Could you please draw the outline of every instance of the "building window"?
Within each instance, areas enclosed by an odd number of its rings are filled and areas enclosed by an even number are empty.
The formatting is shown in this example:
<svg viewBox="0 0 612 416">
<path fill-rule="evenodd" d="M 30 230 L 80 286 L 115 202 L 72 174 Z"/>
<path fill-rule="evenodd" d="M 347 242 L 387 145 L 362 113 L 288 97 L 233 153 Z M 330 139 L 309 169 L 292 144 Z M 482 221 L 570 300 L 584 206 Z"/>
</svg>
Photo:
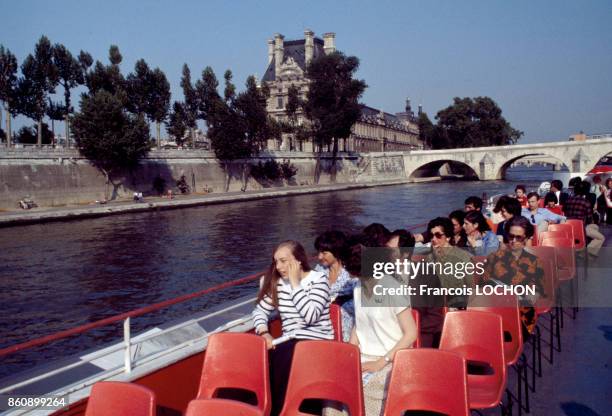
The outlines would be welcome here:
<svg viewBox="0 0 612 416">
<path fill-rule="evenodd" d="M 283 98 L 282 96 L 278 96 L 277 99 L 277 109 L 283 109 L 284 107 L 283 102 Z"/>
</svg>

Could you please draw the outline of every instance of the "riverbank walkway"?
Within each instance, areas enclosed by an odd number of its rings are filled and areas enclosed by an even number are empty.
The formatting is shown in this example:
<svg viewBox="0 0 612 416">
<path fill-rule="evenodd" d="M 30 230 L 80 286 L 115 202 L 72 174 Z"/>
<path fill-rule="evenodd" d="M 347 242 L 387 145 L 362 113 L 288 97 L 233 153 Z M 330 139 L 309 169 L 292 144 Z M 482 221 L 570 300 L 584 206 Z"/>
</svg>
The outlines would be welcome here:
<svg viewBox="0 0 612 416">
<path fill-rule="evenodd" d="M 70 205 L 58 207 L 42 207 L 23 210 L 16 207 L 14 211 L 6 211 L 0 212 L 0 227 L 55 221 L 62 221 L 158 210 L 174 209 L 197 206 L 247 201 L 280 197 L 312 194 L 337 191 L 396 185 L 410 183 L 405 179 L 400 180 L 380 181 L 302 186 L 291 186 L 279 188 L 267 188 L 255 190 L 201 194 L 174 194 L 173 200 L 166 197 L 147 197 L 141 202 L 130 200 L 122 200 L 110 201 L 103 204 L 93 203 L 86 205 Z"/>
</svg>

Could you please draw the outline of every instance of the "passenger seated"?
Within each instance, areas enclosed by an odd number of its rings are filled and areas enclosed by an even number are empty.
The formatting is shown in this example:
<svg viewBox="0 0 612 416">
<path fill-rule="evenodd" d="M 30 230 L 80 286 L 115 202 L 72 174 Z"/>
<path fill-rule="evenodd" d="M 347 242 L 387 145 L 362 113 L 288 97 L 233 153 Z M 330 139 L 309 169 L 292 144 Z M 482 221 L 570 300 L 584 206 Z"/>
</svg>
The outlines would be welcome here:
<svg viewBox="0 0 612 416">
<path fill-rule="evenodd" d="M 353 290 L 357 280 L 352 278 L 343 265 L 343 260 L 346 250 L 346 236 L 343 232 L 332 230 L 324 233 L 317 237 L 314 244 L 315 248 L 318 252 L 318 258 L 319 264 L 315 266 L 315 270 L 324 274 L 327 278 L 330 285 L 331 300 L 341 307 L 342 333 L 342 340 L 348 343 L 354 322 L 354 313 Z"/>
<path fill-rule="evenodd" d="M 294 241 L 284 241 L 274 250 L 273 259 L 261 282 L 256 306 L 252 314 L 256 333 L 265 338 L 270 354 L 270 381 L 272 397 L 272 415 L 277 415 L 282 409 L 284 401 L 295 344 L 301 340 L 334 340 L 334 333 L 330 317 L 330 287 L 326 277 L 323 273 L 311 270 L 306 253 L 302 245 Z M 279 311 L 282 327 L 282 335 L 292 337 L 287 341 L 276 346 L 272 345 L 274 339 L 269 332 L 268 320 L 274 310 Z"/>
<path fill-rule="evenodd" d="M 486 220 L 480 211 L 471 211 L 466 214 L 464 221 L 464 228 L 467 235 L 467 247 L 477 256 L 482 256 L 487 255 L 495 251 L 499 248 L 499 241 L 496 236 L 491 230 Z"/>
</svg>

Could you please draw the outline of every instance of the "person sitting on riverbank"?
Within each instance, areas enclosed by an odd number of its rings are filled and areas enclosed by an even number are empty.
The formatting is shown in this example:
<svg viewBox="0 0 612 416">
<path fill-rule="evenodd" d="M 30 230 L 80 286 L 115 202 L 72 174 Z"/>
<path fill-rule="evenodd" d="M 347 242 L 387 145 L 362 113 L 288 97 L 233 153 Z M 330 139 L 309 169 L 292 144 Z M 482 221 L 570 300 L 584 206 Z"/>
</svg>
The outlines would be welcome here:
<svg viewBox="0 0 612 416">
<path fill-rule="evenodd" d="M 315 248 L 318 253 L 318 258 L 319 264 L 315 266 L 315 271 L 322 272 L 327 278 L 330 285 L 330 293 L 332 301 L 341 307 L 342 335 L 343 341 L 348 342 L 354 322 L 354 314 L 353 289 L 357 281 L 351 277 L 344 267 L 343 263 L 347 249 L 346 245 L 347 241 L 346 235 L 340 231 L 332 230 L 324 233 L 317 237 L 314 243 Z"/>
<path fill-rule="evenodd" d="M 482 199 L 476 196 L 469 196 L 464 202 L 464 210 L 466 213 L 472 211 L 481 211 L 482 209 L 483 203 Z"/>
<path fill-rule="evenodd" d="M 374 285 L 382 285 L 386 288 L 400 288 L 400 283 L 391 276 L 386 275 L 381 279 L 375 279 L 367 273 L 362 270 L 362 257 L 367 247 L 376 247 L 379 242 L 363 235 L 359 243 L 353 245 L 349 248 L 346 266 L 351 275 L 358 278 L 358 282 L 354 289 L 355 309 L 355 323 L 349 342 L 359 347 L 360 351 L 362 367 L 364 404 L 366 415 L 381 415 L 383 410 L 388 388 L 390 372 L 397 351 L 411 347 L 417 337 L 417 331 L 407 297 L 392 295 L 378 295 L 373 292 Z M 328 405 L 323 412 L 324 416 L 343 415 L 348 414 L 334 406 Z"/>
<path fill-rule="evenodd" d="M 459 247 L 466 247 L 468 244 L 467 239 L 467 235 L 464 228 L 464 222 L 466 214 L 464 211 L 459 210 L 455 210 L 449 214 L 449 219 L 451 220 L 453 227 L 453 236 L 450 241 L 451 245 Z"/>
<path fill-rule="evenodd" d="M 483 214 L 479 211 L 471 211 L 466 214 L 464 221 L 464 228 L 467 235 L 467 247 L 477 256 L 484 256 L 498 250 L 499 246 L 499 241 L 495 234 L 491 230 Z"/>
<path fill-rule="evenodd" d="M 516 216 L 506 222 L 506 240 L 507 250 L 499 250 L 489 255 L 485 264 L 483 277 L 478 279 L 478 284 L 501 284 L 510 286 L 515 285 L 534 285 L 539 297 L 544 295 L 543 283 L 544 271 L 536 256 L 525 251 L 526 243 L 534 234 L 534 227 L 526 217 Z M 534 330 L 536 322 L 536 315 L 533 306 L 535 299 L 531 298 L 526 298 L 521 301 L 520 313 L 524 336 L 525 340 Z"/>
<path fill-rule="evenodd" d="M 506 236 L 505 225 L 509 220 L 516 216 L 521 216 L 522 208 L 519 201 L 515 198 L 511 197 L 506 197 L 497 204 L 495 209 L 499 208 L 499 212 L 503 218 L 503 221 L 499 223 L 497 227 L 496 234 L 500 241 L 504 241 Z"/>
<path fill-rule="evenodd" d="M 265 338 L 270 354 L 270 381 L 272 396 L 272 415 L 278 415 L 283 406 L 295 344 L 301 340 L 334 340 L 334 333 L 329 313 L 331 300 L 329 283 L 325 275 L 310 268 L 305 250 L 300 243 L 293 241 L 285 241 L 277 246 L 273 254 L 273 258 L 268 270 L 261 281 L 256 306 L 252 314 L 254 326 L 257 334 Z M 283 336 L 291 336 L 289 340 L 275 347 L 272 343 L 274 339 L 269 332 L 268 319 L 275 310 L 279 311 Z"/>
<path fill-rule="evenodd" d="M 544 208 L 538 208 L 540 196 L 535 192 L 531 192 L 527 195 L 528 203 L 528 208 L 523 208 L 521 214 L 521 215 L 530 220 L 532 224 L 537 228 L 537 232 L 546 231 L 549 223 L 561 223 L 565 222 L 566 218 L 565 216 L 555 214 Z"/>
<path fill-rule="evenodd" d="M 526 195 L 526 187 L 523 185 L 517 185 L 515 188 L 515 197 L 519 202 L 521 205 L 521 207 L 526 208 L 528 205 L 528 198 Z"/>
</svg>

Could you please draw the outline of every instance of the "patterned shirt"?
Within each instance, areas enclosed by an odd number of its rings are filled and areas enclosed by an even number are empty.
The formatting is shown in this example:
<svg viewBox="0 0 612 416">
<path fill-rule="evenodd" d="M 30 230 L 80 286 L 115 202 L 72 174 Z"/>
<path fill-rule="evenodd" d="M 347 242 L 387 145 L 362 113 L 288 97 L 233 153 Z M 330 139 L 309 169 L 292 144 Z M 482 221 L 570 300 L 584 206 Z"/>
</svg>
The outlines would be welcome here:
<svg viewBox="0 0 612 416">
<path fill-rule="evenodd" d="M 534 285 L 538 294 L 542 296 L 545 295 L 543 287 L 544 271 L 536 256 L 523 250 L 517 259 L 511 250 L 507 249 L 503 249 L 489 255 L 485 267 L 485 272 L 483 276 L 484 281 L 494 279 L 506 285 Z M 529 306 L 520 306 L 521 321 L 531 334 L 534 330 L 536 322 L 535 308 Z"/>
<path fill-rule="evenodd" d="M 304 278 L 300 282 L 300 287 L 294 289 L 289 282 L 279 277 L 277 289 L 279 305 L 277 309 L 273 304 L 271 298 L 267 295 L 257 304 L 252 314 L 254 326 L 258 330 L 268 327 L 268 319 L 274 310 L 278 309 L 281 319 L 283 335 L 293 334 L 298 339 L 324 339 L 331 340 L 335 337 L 330 317 L 330 288 L 326 276 L 319 272 L 313 270 Z"/>
<path fill-rule="evenodd" d="M 592 221 L 590 221 L 592 214 L 592 207 L 590 202 L 584 196 L 580 195 L 576 195 L 569 198 L 563 208 L 567 218 L 575 219 L 579 219 L 583 221 L 586 225 Z"/>
<path fill-rule="evenodd" d="M 353 296 L 353 290 L 359 280 L 351 277 L 349 273 L 343 268 L 342 268 L 335 282 L 331 285 L 330 292 L 332 301 L 334 301 L 338 298 L 343 298 L 343 302 L 341 303 L 342 335 L 343 341 L 348 342 L 350 338 L 351 332 L 354 325 L 355 317 L 355 310 Z M 329 279 L 330 268 L 317 264 L 314 269 L 314 270 L 322 273 Z M 347 296 L 351 299 L 346 300 Z"/>
</svg>

